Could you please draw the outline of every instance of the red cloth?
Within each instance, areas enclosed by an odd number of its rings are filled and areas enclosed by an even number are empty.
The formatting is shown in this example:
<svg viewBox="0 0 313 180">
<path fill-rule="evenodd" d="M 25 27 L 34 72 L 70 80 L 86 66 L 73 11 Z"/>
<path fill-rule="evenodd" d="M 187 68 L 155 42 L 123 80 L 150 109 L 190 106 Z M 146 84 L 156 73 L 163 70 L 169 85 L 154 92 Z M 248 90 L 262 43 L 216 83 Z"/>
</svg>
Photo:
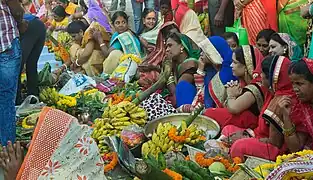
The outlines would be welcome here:
<svg viewBox="0 0 313 180">
<path fill-rule="evenodd" d="M 179 0 L 171 0 L 171 4 L 172 8 L 173 9 L 175 13 L 174 16 L 174 20 L 176 24 L 177 24 L 179 28 L 180 27 L 182 20 L 187 11 L 191 9 L 189 8 L 187 3 L 183 2 L 179 2 Z"/>
<path fill-rule="evenodd" d="M 242 25 L 247 29 L 249 41 L 249 44 L 254 45 L 256 44 L 256 39 L 257 35 L 261 30 L 266 29 L 272 29 L 276 31 L 278 30 L 277 22 L 276 7 L 276 3 L 272 3 L 274 2 L 270 0 L 254 0 L 244 7 L 242 14 Z"/>
<path fill-rule="evenodd" d="M 166 27 L 172 25 L 177 25 L 172 21 L 168 21 L 170 22 L 165 22 L 161 28 L 158 34 L 156 46 L 154 51 L 149 54 L 144 62 L 139 66 L 140 78 L 138 82 L 140 86 L 141 86 L 147 89 L 148 88 L 154 83 L 158 80 L 159 74 L 159 72 L 154 69 L 151 68 L 154 67 L 159 67 L 161 64 L 165 56 L 165 43 L 164 45 L 165 37 L 164 38 L 161 31 Z"/>
<path fill-rule="evenodd" d="M 242 113 L 235 115 L 231 114 L 227 109 L 228 108 L 208 108 L 204 113 L 204 115 L 213 119 L 220 125 L 221 129 L 228 125 L 235 125 L 241 128 L 256 128 L 258 124 L 258 117 L 256 116 L 248 110 L 242 112 Z"/>
</svg>

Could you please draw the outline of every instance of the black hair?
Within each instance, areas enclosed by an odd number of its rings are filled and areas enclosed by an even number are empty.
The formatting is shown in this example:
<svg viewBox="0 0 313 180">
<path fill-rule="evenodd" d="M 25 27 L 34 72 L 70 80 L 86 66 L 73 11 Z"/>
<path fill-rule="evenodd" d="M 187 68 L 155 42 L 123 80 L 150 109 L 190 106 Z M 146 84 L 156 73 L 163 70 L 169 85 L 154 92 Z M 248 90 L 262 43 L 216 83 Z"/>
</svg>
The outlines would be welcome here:
<svg viewBox="0 0 313 180">
<path fill-rule="evenodd" d="M 274 30 L 270 29 L 265 29 L 261 30 L 258 34 L 256 38 L 256 42 L 257 41 L 262 38 L 264 38 L 268 43 L 270 40 L 272 35 L 276 33 Z"/>
<path fill-rule="evenodd" d="M 85 14 L 86 12 L 87 14 L 88 9 L 87 5 L 86 5 L 84 0 L 79 0 L 79 4 L 83 9 Z"/>
<path fill-rule="evenodd" d="M 118 17 L 123 17 L 126 21 L 127 24 L 128 22 L 128 18 L 129 18 L 127 14 L 123 11 L 116 11 L 113 15 L 111 19 L 112 19 L 112 23 L 114 24 L 114 23 Z"/>
<path fill-rule="evenodd" d="M 302 75 L 305 79 L 311 83 L 313 83 L 313 75 L 310 71 L 307 65 L 304 60 L 300 60 L 300 61 L 293 62 L 290 66 L 288 72 L 289 74 L 293 74 Z"/>
<path fill-rule="evenodd" d="M 222 36 L 225 40 L 230 39 L 232 38 L 237 44 L 238 46 L 239 44 L 239 40 L 237 35 L 235 34 L 237 33 L 229 32 L 225 32 Z"/>
<path fill-rule="evenodd" d="M 145 18 L 149 13 L 154 12 L 157 14 L 154 9 L 145 8 L 142 13 L 142 18 Z"/>
<path fill-rule="evenodd" d="M 289 45 L 282 39 L 278 33 L 274 33 L 274 35 L 273 33 L 270 39 L 275 41 L 279 43 L 279 44 L 283 46 L 287 46 L 287 49 Z M 284 56 L 289 56 L 289 52 L 287 50 L 286 53 L 285 52 Z"/>
<path fill-rule="evenodd" d="M 179 37 L 179 33 L 174 32 L 172 33 L 167 37 L 172 39 L 179 44 L 182 44 L 181 38 Z"/>
<path fill-rule="evenodd" d="M 159 6 L 160 4 L 160 6 L 165 5 L 169 6 L 170 9 L 171 7 L 171 1 L 169 0 L 160 0 Z"/>
<path fill-rule="evenodd" d="M 71 34 L 78 33 L 82 30 L 84 33 L 88 27 L 86 24 L 81 21 L 74 21 L 70 23 L 67 28 L 67 32 Z"/>
<path fill-rule="evenodd" d="M 237 62 L 238 60 L 241 64 L 246 65 L 244 57 L 244 54 L 242 46 L 240 46 L 234 50 L 234 52 Z"/>
<path fill-rule="evenodd" d="M 275 58 L 275 57 L 279 57 L 277 56 L 268 56 L 265 58 L 264 59 L 261 64 L 262 70 L 262 71 L 265 75 L 266 79 L 269 79 L 270 70 L 271 66 L 272 63 Z"/>
<path fill-rule="evenodd" d="M 169 25 L 165 27 L 162 29 L 161 28 L 161 32 L 165 40 L 168 38 L 171 33 L 172 28 L 173 29 L 176 29 L 178 33 L 179 32 L 180 32 L 178 27 L 176 25 L 172 24 L 170 25 Z"/>
<path fill-rule="evenodd" d="M 67 16 L 67 12 L 66 14 L 65 9 L 63 6 L 59 5 L 55 7 L 54 7 L 52 11 L 54 14 L 60 17 L 64 17 L 63 18 Z"/>
</svg>

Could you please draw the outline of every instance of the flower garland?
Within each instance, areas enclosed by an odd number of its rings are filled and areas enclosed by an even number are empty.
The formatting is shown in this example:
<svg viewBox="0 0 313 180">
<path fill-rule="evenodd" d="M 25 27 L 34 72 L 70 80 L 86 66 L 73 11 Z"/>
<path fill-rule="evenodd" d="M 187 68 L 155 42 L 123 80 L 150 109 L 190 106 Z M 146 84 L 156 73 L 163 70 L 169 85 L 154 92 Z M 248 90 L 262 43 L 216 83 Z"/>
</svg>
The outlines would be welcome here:
<svg viewBox="0 0 313 180">
<path fill-rule="evenodd" d="M 121 102 L 126 101 L 131 102 L 132 100 L 132 96 L 126 97 L 125 99 L 125 94 L 123 91 L 120 95 L 116 94 L 113 94 L 112 97 L 112 105 L 115 105 L 120 103 Z"/>
<path fill-rule="evenodd" d="M 25 129 L 31 129 L 35 127 L 34 125 L 29 125 L 27 124 L 27 120 L 28 118 L 27 117 L 23 119 L 22 123 L 22 127 Z"/>
<path fill-rule="evenodd" d="M 57 106 L 60 107 L 65 106 L 69 107 L 73 107 L 77 105 L 77 102 L 75 97 L 67 96 L 60 94 L 59 93 L 59 98 L 60 98 L 58 102 L 57 101 Z"/>
<path fill-rule="evenodd" d="M 185 142 L 185 140 L 189 137 L 190 133 L 189 129 L 186 129 L 185 133 L 183 134 L 185 135 L 176 135 L 178 134 L 177 129 L 176 127 L 172 127 L 169 131 L 168 133 L 169 139 L 174 141 L 175 142 L 181 143 Z"/>
<path fill-rule="evenodd" d="M 243 161 L 238 157 L 236 157 L 231 160 L 233 161 L 232 163 L 227 159 L 224 158 L 220 156 L 213 157 L 207 158 L 203 157 L 205 156 L 205 153 L 197 152 L 195 156 L 195 161 L 202 167 L 208 167 L 215 162 L 220 162 L 224 165 L 227 170 L 234 173 L 235 172 L 241 168 L 237 165 Z"/>
<path fill-rule="evenodd" d="M 265 177 L 273 170 L 279 166 L 284 162 L 291 160 L 297 157 L 300 157 L 308 155 L 313 155 L 313 150 L 304 150 L 302 151 L 285 155 L 283 155 L 277 156 L 276 161 L 275 163 L 269 163 L 261 165 L 255 168 L 254 171 L 255 171 L 264 177 Z"/>
<path fill-rule="evenodd" d="M 169 176 L 174 180 L 182 180 L 183 178 L 184 177 L 180 174 L 167 168 L 162 171 L 167 174 Z"/>
<path fill-rule="evenodd" d="M 114 169 L 118 162 L 118 156 L 116 152 L 111 152 L 113 153 L 107 153 L 106 156 L 105 154 L 103 158 L 106 160 L 111 160 L 110 163 L 106 164 L 104 167 L 104 169 L 105 173 L 106 173 Z"/>
<path fill-rule="evenodd" d="M 130 59 L 138 64 L 141 64 L 142 63 L 142 59 L 137 56 L 133 54 L 125 54 L 127 55 L 123 55 L 120 59 L 120 63 L 121 63 L 127 59 Z"/>
</svg>

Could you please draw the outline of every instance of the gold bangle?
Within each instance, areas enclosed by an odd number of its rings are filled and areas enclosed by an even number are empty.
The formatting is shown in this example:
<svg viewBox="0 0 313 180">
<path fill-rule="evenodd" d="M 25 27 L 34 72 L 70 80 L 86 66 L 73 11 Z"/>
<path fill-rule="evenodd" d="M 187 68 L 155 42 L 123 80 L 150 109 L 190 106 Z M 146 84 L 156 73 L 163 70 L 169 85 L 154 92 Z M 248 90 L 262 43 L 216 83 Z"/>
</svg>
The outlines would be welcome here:
<svg viewBox="0 0 313 180">
<path fill-rule="evenodd" d="M 100 48 L 106 45 L 107 44 L 103 43 L 101 45 L 100 43 Z"/>
<path fill-rule="evenodd" d="M 296 127 L 293 123 L 292 126 L 293 127 L 286 129 L 283 128 L 283 134 L 287 137 L 291 136 L 291 135 L 295 134 L 296 130 Z"/>
<path fill-rule="evenodd" d="M 78 60 L 77 58 L 75 62 L 76 66 L 80 67 L 81 65 L 78 64 Z"/>
</svg>

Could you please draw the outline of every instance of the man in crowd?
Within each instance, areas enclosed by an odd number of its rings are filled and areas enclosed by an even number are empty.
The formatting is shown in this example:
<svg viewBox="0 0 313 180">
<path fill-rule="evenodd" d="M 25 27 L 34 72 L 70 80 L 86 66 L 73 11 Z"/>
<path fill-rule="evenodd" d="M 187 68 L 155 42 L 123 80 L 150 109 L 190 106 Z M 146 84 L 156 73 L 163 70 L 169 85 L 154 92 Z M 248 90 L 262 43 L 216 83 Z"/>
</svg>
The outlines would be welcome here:
<svg viewBox="0 0 313 180">
<path fill-rule="evenodd" d="M 15 131 L 16 133 L 15 120 L 16 115 L 15 106 L 15 101 L 17 89 L 18 78 L 20 69 L 21 57 L 21 51 L 19 39 L 19 29 L 22 34 L 27 28 L 27 22 L 23 20 L 24 11 L 19 1 L 20 0 L 1 0 L 0 3 L 0 141 L 2 145 L 6 145 L 8 141 L 15 142 Z"/>
</svg>

